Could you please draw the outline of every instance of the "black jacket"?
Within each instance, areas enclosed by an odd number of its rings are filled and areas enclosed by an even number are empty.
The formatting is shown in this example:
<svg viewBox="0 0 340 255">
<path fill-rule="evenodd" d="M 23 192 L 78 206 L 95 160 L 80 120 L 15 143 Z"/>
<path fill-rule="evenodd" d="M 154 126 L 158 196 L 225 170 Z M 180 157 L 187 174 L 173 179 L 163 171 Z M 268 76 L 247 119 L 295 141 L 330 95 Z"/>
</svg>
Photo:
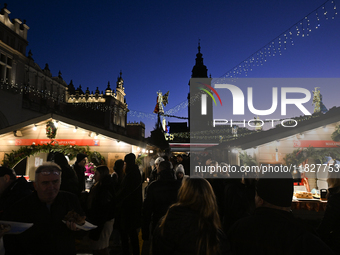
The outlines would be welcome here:
<svg viewBox="0 0 340 255">
<path fill-rule="evenodd" d="M 294 254 L 333 254 L 329 247 L 317 237 L 311 233 L 305 230 L 304 225 L 300 220 L 294 218 L 291 212 L 263 207 L 255 209 L 254 214 L 238 221 L 233 225 L 228 233 L 228 237 L 232 247 L 233 254 L 261 254 L 265 255 L 280 254 L 285 254 L 289 255 Z"/>
<path fill-rule="evenodd" d="M 224 191 L 223 216 L 223 228 L 226 233 L 232 225 L 238 220 L 242 218 L 250 215 L 250 207 L 248 199 L 245 185 L 241 183 L 241 179 L 229 179 L 226 184 Z"/>
<path fill-rule="evenodd" d="M 188 208 L 181 206 L 172 206 L 169 210 L 164 227 L 164 231 L 162 235 L 160 230 L 159 225 L 155 229 L 152 241 L 152 255 L 197 255 L 197 243 L 199 228 L 198 224 L 199 218 L 198 212 L 192 210 Z M 221 254 L 229 254 L 230 247 L 227 239 L 225 235 L 221 229 L 219 238 L 220 244 Z"/>
<path fill-rule="evenodd" d="M 141 221 L 142 199 L 142 180 L 140 172 L 137 165 L 126 166 L 125 172 L 126 174 L 122 182 L 121 187 L 117 195 L 117 215 L 119 222 L 121 228 L 126 229 L 136 229 L 140 227 Z"/>
<path fill-rule="evenodd" d="M 31 194 L 34 190 L 33 184 L 29 182 L 28 183 L 24 177 L 20 177 L 13 182 L 11 184 L 3 193 L 0 198 L 0 218 L 1 220 L 1 216 L 6 209 L 23 198 Z"/>
<path fill-rule="evenodd" d="M 18 222 L 35 223 L 32 227 L 28 229 L 21 234 L 11 235 L 4 235 L 4 246 L 6 251 L 6 255 L 17 254 L 62 255 L 76 255 L 75 242 L 75 232 L 67 228 L 66 224 L 62 222 L 65 216 L 70 210 L 74 210 L 81 215 L 84 215 L 77 197 L 71 193 L 60 191 L 50 208 L 47 207 L 46 203 L 42 203 L 39 199 L 36 192 L 21 200 L 15 204 L 4 213 L 3 220 L 14 221 Z"/>
<path fill-rule="evenodd" d="M 77 162 L 73 165 L 73 168 L 77 176 L 78 180 L 78 194 L 85 190 L 85 167 L 83 167 L 79 166 Z"/>
<path fill-rule="evenodd" d="M 320 225 L 317 230 L 317 231 L 321 238 L 323 240 L 331 247 L 336 254 L 340 254 L 340 217 L 339 219 L 340 213 L 340 192 L 339 194 L 340 187 L 334 188 L 328 188 L 329 193 L 327 205 L 325 213 Z"/>
<path fill-rule="evenodd" d="M 90 231 L 90 238 L 94 240 L 98 240 L 101 232 L 106 221 L 113 219 L 115 216 L 115 208 L 116 204 L 115 199 L 115 193 L 114 184 L 113 180 L 110 175 L 106 175 L 99 183 L 91 187 L 90 193 L 88 198 L 91 200 L 90 206 L 86 213 L 88 221 L 99 227 Z"/>
<path fill-rule="evenodd" d="M 173 174 L 173 170 L 163 170 L 160 174 L 159 180 L 153 182 L 148 186 L 146 197 L 144 201 L 142 216 L 143 214 L 142 227 L 143 239 L 148 239 L 149 227 L 152 220 L 152 226 L 151 230 L 153 231 L 161 217 L 165 215 L 170 206 L 177 201 L 177 197 L 178 191 L 181 185 L 181 182 L 175 179 Z"/>
</svg>

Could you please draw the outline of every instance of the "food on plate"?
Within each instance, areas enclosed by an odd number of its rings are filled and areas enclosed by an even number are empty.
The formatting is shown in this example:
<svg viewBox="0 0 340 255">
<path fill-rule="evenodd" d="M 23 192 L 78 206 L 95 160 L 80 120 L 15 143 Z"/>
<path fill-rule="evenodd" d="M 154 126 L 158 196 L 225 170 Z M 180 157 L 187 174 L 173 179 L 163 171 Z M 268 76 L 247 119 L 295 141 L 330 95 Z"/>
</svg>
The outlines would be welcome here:
<svg viewBox="0 0 340 255">
<path fill-rule="evenodd" d="M 73 222 L 80 226 L 85 224 L 85 222 L 86 216 L 82 216 L 78 214 L 78 213 L 73 210 L 72 210 L 68 212 L 64 218 L 65 221 Z"/>
<path fill-rule="evenodd" d="M 297 198 L 312 199 L 313 199 L 313 196 L 311 192 L 300 191 L 295 193 L 294 192 L 294 196 Z"/>
<path fill-rule="evenodd" d="M 1 223 L 0 226 L 0 233 L 3 234 L 4 234 L 10 231 L 11 230 L 11 226 L 8 224 Z"/>
</svg>

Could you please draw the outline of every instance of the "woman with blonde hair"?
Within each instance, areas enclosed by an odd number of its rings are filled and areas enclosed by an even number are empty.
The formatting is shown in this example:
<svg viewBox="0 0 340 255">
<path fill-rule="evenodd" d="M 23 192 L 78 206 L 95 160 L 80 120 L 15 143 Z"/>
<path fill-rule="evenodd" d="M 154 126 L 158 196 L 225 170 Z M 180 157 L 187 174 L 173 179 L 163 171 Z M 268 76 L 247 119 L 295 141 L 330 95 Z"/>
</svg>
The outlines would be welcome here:
<svg viewBox="0 0 340 255">
<path fill-rule="evenodd" d="M 215 196 L 212 188 L 207 180 L 200 178 L 186 178 L 183 182 L 178 195 L 178 202 L 170 207 L 167 213 L 160 221 L 154 232 L 152 244 L 152 254 L 154 255 L 163 254 L 161 255 L 169 254 L 173 255 L 178 254 L 209 255 L 227 254 L 229 250 L 229 244 L 222 230 Z"/>
</svg>

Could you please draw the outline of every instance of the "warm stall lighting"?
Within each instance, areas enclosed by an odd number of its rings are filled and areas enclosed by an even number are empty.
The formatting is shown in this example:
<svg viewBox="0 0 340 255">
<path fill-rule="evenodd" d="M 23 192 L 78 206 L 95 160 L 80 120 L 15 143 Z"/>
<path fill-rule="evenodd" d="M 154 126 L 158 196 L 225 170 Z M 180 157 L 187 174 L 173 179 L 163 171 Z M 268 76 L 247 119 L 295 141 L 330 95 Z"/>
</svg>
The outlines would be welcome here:
<svg viewBox="0 0 340 255">
<path fill-rule="evenodd" d="M 236 149 L 232 149 L 232 151 L 230 152 L 234 153 L 238 153 L 238 150 Z"/>
<path fill-rule="evenodd" d="M 77 127 L 74 127 L 73 131 L 74 133 L 77 132 Z"/>
<path fill-rule="evenodd" d="M 37 130 L 37 126 L 35 125 L 34 124 L 33 130 L 36 131 Z"/>
<path fill-rule="evenodd" d="M 152 154 L 153 152 L 153 150 L 148 151 Z"/>
<path fill-rule="evenodd" d="M 53 121 L 55 127 L 58 128 L 59 122 L 60 121 Z"/>
<path fill-rule="evenodd" d="M 145 149 L 142 149 L 142 153 L 145 153 Z"/>
<path fill-rule="evenodd" d="M 137 151 L 140 151 L 140 147 L 137 147 Z"/>
<path fill-rule="evenodd" d="M 96 133 L 94 137 L 94 139 L 98 139 L 98 134 Z"/>
</svg>

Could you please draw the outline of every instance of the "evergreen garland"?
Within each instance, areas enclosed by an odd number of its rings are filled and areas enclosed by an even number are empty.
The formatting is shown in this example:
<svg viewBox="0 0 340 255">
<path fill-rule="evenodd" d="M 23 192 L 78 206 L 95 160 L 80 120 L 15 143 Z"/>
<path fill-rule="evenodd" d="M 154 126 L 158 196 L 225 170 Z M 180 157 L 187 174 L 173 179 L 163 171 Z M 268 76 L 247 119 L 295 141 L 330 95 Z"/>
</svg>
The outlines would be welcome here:
<svg viewBox="0 0 340 255">
<path fill-rule="evenodd" d="M 333 141 L 340 141 L 340 125 L 337 125 L 334 132 L 332 133 L 331 137 Z"/>
<path fill-rule="evenodd" d="M 23 146 L 16 150 L 12 150 L 11 154 L 6 153 L 3 160 L 2 165 L 11 168 L 15 166 L 19 161 L 26 157 L 28 157 L 36 154 L 46 152 L 44 153 L 55 152 L 61 152 L 71 160 L 75 158 L 77 154 L 82 153 L 87 154 L 89 162 L 93 162 L 96 166 L 100 165 L 105 164 L 105 159 L 99 152 L 95 151 L 90 151 L 89 146 L 84 147 L 75 145 L 60 145 L 56 143 L 52 144 L 52 141 L 51 143 L 40 145 Z"/>
</svg>

